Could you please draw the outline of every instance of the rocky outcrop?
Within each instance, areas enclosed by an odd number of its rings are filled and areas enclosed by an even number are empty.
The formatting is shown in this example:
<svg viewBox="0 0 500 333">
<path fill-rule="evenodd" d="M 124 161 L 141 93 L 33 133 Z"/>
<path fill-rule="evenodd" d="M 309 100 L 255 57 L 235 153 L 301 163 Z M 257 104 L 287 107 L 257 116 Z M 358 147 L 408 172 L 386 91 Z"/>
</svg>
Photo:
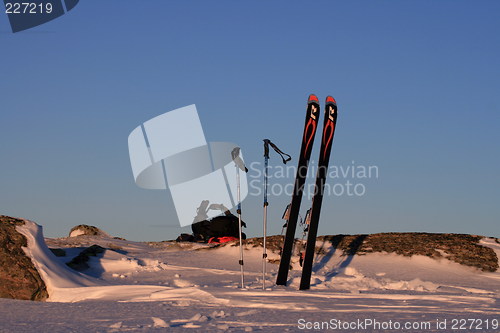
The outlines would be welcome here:
<svg viewBox="0 0 500 333">
<path fill-rule="evenodd" d="M 100 229 L 94 226 L 86 225 L 82 224 L 74 227 L 70 230 L 69 237 L 74 237 L 83 235 L 92 236 L 104 236 L 109 237 L 109 235 Z"/>
<path fill-rule="evenodd" d="M 437 233 L 409 233 L 381 233 L 366 235 L 344 235 L 326 236 L 318 237 L 318 241 L 326 242 L 341 250 L 347 255 L 352 254 L 362 255 L 374 252 L 379 252 L 394 253 L 405 256 L 421 255 L 437 259 L 447 259 L 468 266 L 475 267 L 484 271 L 494 272 L 499 268 L 498 259 L 494 250 L 478 243 L 484 237 L 475 235 L 463 234 Z"/>
<path fill-rule="evenodd" d="M 94 244 L 80 252 L 80 254 L 67 263 L 68 266 L 78 271 L 82 271 L 89 268 L 88 262 L 91 256 L 96 256 L 101 253 L 105 252 L 106 249 L 98 245 Z"/>
<path fill-rule="evenodd" d="M 6 298 L 41 301 L 47 299 L 48 295 L 45 284 L 31 260 L 25 253 L 22 248 L 27 246 L 27 240 L 25 236 L 16 231 L 16 226 L 25 224 L 24 220 L 0 215 L 0 298 Z"/>
<path fill-rule="evenodd" d="M 64 249 L 58 248 L 49 248 L 49 249 L 55 256 L 60 257 L 65 257 L 66 255 L 66 251 Z"/>
<path fill-rule="evenodd" d="M 474 267 L 487 272 L 494 272 L 499 269 L 498 258 L 494 250 L 479 243 L 483 236 L 463 234 L 439 233 L 418 233 L 409 232 L 405 233 L 388 233 L 345 235 L 335 235 L 319 236 L 317 239 L 316 252 L 320 254 L 326 254 L 333 248 L 341 250 L 344 255 L 364 255 L 375 252 L 384 253 L 393 253 L 404 256 L 421 255 L 436 259 L 447 259 L 463 265 Z M 267 249 L 276 253 L 280 253 L 283 242 L 283 236 L 269 236 L 266 241 Z M 245 241 L 246 246 L 257 247 L 262 247 L 263 238 L 252 238 Z M 229 246 L 238 246 L 240 243 L 230 243 Z M 296 250 L 304 247 L 295 246 Z M 224 243 L 219 246 L 226 246 Z"/>
</svg>

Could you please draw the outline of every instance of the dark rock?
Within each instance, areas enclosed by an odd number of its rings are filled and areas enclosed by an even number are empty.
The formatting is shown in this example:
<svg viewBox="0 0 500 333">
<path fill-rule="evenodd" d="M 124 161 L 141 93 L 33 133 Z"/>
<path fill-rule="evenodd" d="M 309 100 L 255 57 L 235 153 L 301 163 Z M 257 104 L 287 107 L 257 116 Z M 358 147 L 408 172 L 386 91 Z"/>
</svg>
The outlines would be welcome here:
<svg viewBox="0 0 500 333">
<path fill-rule="evenodd" d="M 383 233 L 371 234 L 318 236 L 317 240 L 321 245 L 316 247 L 316 254 L 327 254 L 332 247 L 343 251 L 343 255 L 365 255 L 369 253 L 379 252 L 394 253 L 405 256 L 421 255 L 436 259 L 447 259 L 463 265 L 475 267 L 484 271 L 493 272 L 499 268 L 498 258 L 493 249 L 483 246 L 478 242 L 484 237 L 475 235 L 442 233 Z M 277 253 L 281 252 L 284 236 L 274 235 L 266 238 L 266 246 L 268 250 Z M 263 247 L 263 237 L 244 240 L 245 247 Z M 302 250 L 304 241 L 296 240 L 295 252 Z M 239 243 L 226 244 L 232 246 L 239 246 Z M 219 246 L 226 246 L 225 243 Z"/>
<path fill-rule="evenodd" d="M 16 231 L 16 226 L 25 224 L 23 220 L 6 216 L 0 215 L 0 297 L 5 298 L 42 301 L 48 298 L 46 287 L 37 270 L 30 259 L 24 252 L 22 248 L 27 246 L 27 240 L 25 236 Z"/>
<path fill-rule="evenodd" d="M 269 251 L 276 252 L 280 252 L 283 245 L 284 237 L 285 236 L 277 235 L 273 235 L 271 236 L 267 236 L 266 239 L 266 247 Z M 252 247 L 263 247 L 263 237 L 254 237 L 256 238 L 251 238 L 244 241 L 245 244 Z M 239 246 L 239 242 L 235 243 L 230 244 L 233 246 Z"/>
<path fill-rule="evenodd" d="M 80 254 L 67 263 L 68 266 L 78 271 L 81 271 L 89 268 L 88 261 L 91 256 L 96 256 L 101 253 L 103 253 L 106 249 L 98 245 L 94 244 L 80 252 Z"/>
<path fill-rule="evenodd" d="M 58 248 L 49 248 L 49 249 L 54 255 L 58 257 L 62 257 L 66 256 L 66 251 L 64 249 Z"/>
<path fill-rule="evenodd" d="M 317 240 L 332 246 L 343 251 L 345 255 L 362 255 L 375 252 L 381 252 L 394 253 L 405 256 L 421 255 L 430 257 L 435 259 L 444 258 L 458 263 L 463 265 L 475 267 L 485 271 L 494 272 L 499 268 L 498 259 L 493 249 L 480 245 L 479 241 L 484 237 L 475 235 L 461 234 L 437 233 L 409 233 L 382 233 L 366 235 L 346 235 L 320 236 Z M 321 252 L 325 250 L 320 247 L 316 251 Z"/>
</svg>

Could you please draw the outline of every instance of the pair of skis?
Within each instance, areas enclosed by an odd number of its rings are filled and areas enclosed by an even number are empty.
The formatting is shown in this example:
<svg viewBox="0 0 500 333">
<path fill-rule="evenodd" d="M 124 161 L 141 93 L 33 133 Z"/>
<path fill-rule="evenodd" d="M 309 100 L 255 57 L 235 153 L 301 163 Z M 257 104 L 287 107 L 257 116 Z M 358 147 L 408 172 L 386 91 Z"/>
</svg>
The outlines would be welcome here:
<svg viewBox="0 0 500 333">
<path fill-rule="evenodd" d="M 288 216 L 286 233 L 276 283 L 278 285 L 286 285 L 295 238 L 296 227 L 310 158 L 314 139 L 318 125 L 320 109 L 319 101 L 316 95 L 309 95 L 304 132 L 294 187 L 294 190 Z M 324 189 L 328 172 L 328 167 L 337 117 L 337 107 L 335 99 L 331 96 L 327 96 L 325 105 L 324 121 L 317 175 L 316 174 L 315 192 L 313 197 L 305 254 L 303 261 L 303 268 L 300 286 L 300 290 L 304 290 L 309 289 L 317 234 Z"/>
</svg>

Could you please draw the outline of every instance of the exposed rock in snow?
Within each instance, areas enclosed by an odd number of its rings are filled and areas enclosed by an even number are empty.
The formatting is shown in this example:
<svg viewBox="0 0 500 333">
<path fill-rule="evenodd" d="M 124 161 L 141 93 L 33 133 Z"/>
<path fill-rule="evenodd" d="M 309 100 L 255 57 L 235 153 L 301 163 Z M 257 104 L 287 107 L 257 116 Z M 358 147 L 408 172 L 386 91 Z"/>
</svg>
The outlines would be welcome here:
<svg viewBox="0 0 500 333">
<path fill-rule="evenodd" d="M 96 236 L 102 236 L 109 237 L 109 235 L 100 229 L 94 226 L 86 225 L 82 224 L 74 227 L 70 230 L 69 237 L 75 237 L 83 235 Z"/>
<path fill-rule="evenodd" d="M 95 244 L 85 249 L 77 256 L 67 263 L 68 266 L 76 270 L 81 271 L 89 268 L 90 267 L 87 262 L 88 262 L 91 256 L 95 256 L 99 254 L 104 252 L 106 249 L 98 245 Z"/>
<path fill-rule="evenodd" d="M 27 246 L 27 239 L 16 230 L 16 226 L 25 225 L 25 220 L 0 215 L 0 297 L 27 300 L 45 300 L 48 296 L 45 284 L 35 266 L 29 257 L 24 253 L 23 248 Z"/>
<path fill-rule="evenodd" d="M 446 259 L 467 266 L 475 267 L 486 272 L 494 272 L 499 269 L 498 256 L 493 249 L 483 244 L 482 240 L 487 238 L 476 235 L 444 233 L 419 233 L 415 232 L 395 233 L 360 234 L 356 235 L 333 235 L 321 236 L 317 237 L 316 254 L 325 254 L 339 250 L 346 256 L 354 255 L 358 256 L 373 253 L 393 253 L 408 257 L 420 255 L 439 260 Z M 268 251 L 278 253 L 281 249 L 283 236 L 270 236 L 265 240 Z M 263 237 L 259 238 L 251 238 L 244 241 L 246 248 L 262 247 Z M 230 244 L 223 243 L 216 247 L 238 246 L 238 243 Z M 268 261 L 274 263 L 279 262 L 270 257 Z M 296 246 L 296 250 L 301 250 L 304 246 Z"/>
<path fill-rule="evenodd" d="M 494 272 L 499 268 L 497 256 L 493 250 L 479 243 L 485 237 L 476 235 L 444 233 L 424 233 L 408 232 L 406 233 L 382 233 L 366 235 L 346 235 L 324 236 L 318 237 L 318 242 L 327 243 L 328 247 L 332 246 L 338 249 L 342 249 L 345 255 L 363 255 L 376 252 L 391 253 L 410 257 L 416 255 L 426 256 L 435 259 L 446 259 L 467 266 L 475 267 L 487 272 Z"/>
<path fill-rule="evenodd" d="M 50 250 L 55 256 L 60 257 L 65 257 L 66 255 L 66 251 L 64 249 L 56 248 L 50 248 Z"/>
</svg>

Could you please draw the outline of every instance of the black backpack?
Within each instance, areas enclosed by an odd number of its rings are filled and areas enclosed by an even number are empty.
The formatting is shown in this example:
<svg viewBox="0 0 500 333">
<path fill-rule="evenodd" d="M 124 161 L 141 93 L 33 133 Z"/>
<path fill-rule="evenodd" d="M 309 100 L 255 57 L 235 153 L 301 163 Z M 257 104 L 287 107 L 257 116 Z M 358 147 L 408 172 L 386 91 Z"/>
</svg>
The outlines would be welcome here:
<svg viewBox="0 0 500 333">
<path fill-rule="evenodd" d="M 238 217 L 232 215 L 221 216 L 217 216 L 213 218 L 209 221 L 205 220 L 192 224 L 192 229 L 194 237 L 202 237 L 206 241 L 213 237 L 222 237 L 227 236 L 239 238 L 239 234 Z M 246 228 L 246 225 L 242 220 L 242 226 Z M 245 239 L 245 238 L 242 234 L 242 238 Z"/>
</svg>

